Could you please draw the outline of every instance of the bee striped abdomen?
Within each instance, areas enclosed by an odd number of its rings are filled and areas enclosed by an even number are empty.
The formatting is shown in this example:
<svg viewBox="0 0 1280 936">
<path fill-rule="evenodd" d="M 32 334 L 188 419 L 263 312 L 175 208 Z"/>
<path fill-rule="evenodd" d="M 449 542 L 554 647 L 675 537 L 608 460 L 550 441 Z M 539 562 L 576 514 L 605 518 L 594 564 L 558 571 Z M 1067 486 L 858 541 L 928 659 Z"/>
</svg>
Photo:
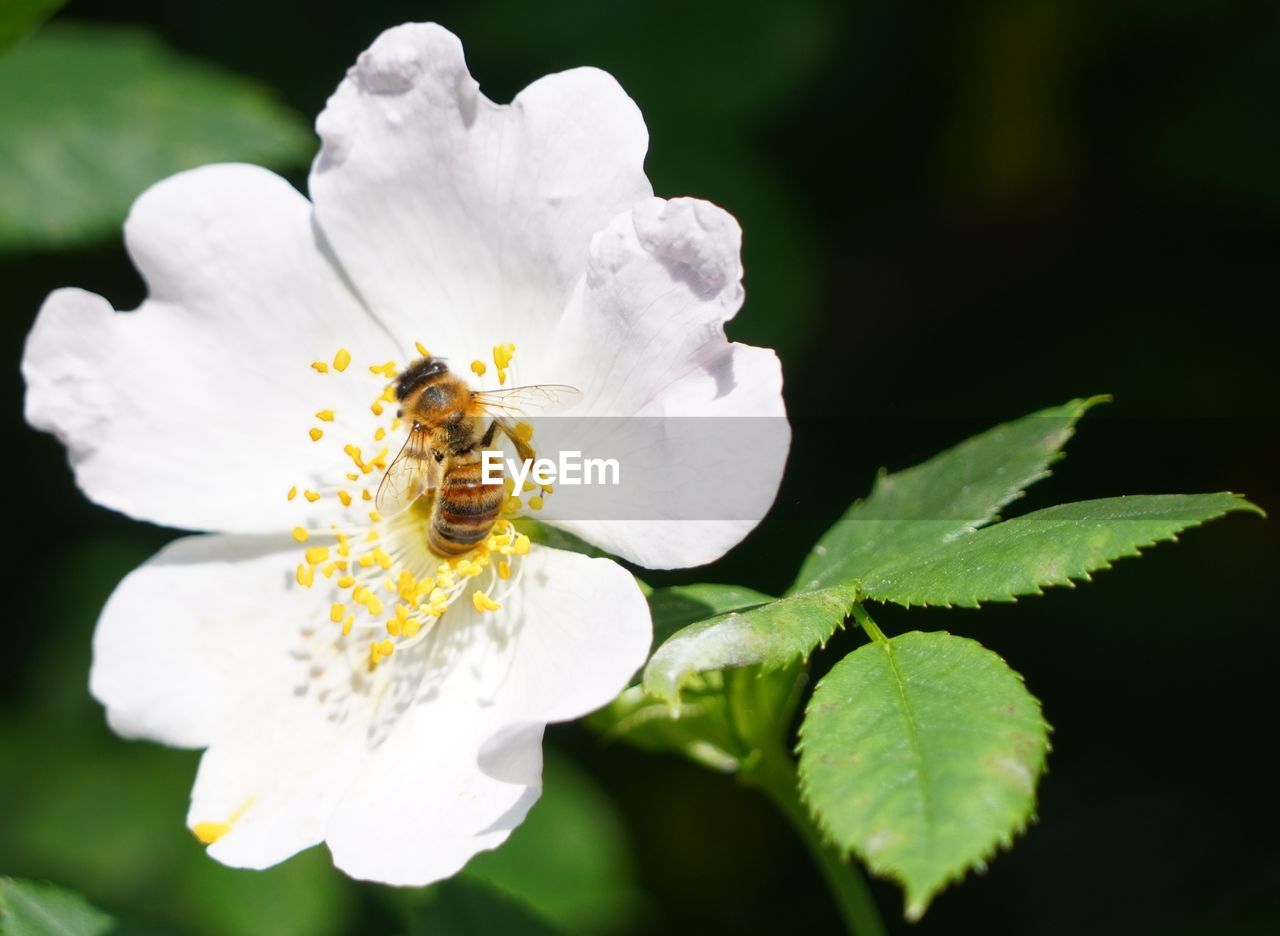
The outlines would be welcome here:
<svg viewBox="0 0 1280 936">
<path fill-rule="evenodd" d="M 478 460 L 470 463 L 451 465 L 437 489 L 428 538 L 431 549 L 440 555 L 451 556 L 464 553 L 485 538 L 495 523 L 506 494 L 501 483 L 488 485 L 483 484 L 482 465 Z"/>
</svg>

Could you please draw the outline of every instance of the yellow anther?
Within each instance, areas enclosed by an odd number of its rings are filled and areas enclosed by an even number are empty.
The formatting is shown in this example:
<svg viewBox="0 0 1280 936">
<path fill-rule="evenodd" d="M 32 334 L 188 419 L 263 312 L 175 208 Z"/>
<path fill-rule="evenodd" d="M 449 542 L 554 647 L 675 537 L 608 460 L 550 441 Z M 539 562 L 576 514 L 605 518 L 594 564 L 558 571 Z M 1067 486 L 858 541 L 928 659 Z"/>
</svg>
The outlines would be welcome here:
<svg viewBox="0 0 1280 936">
<path fill-rule="evenodd" d="M 313 503 L 319 500 L 321 495 L 317 492 L 308 490 L 304 490 L 303 494 L 307 501 Z"/>
<path fill-rule="evenodd" d="M 325 422 L 331 422 L 335 420 L 335 411 L 327 409 L 319 411 L 315 414 L 316 418 Z"/>
<path fill-rule="evenodd" d="M 337 569 L 337 564 L 332 562 L 320 567 L 320 570 L 326 578 L 331 578 Z"/>
<path fill-rule="evenodd" d="M 357 561 L 362 568 L 371 568 L 374 564 L 374 558 L 370 555 L 366 554 L 359 557 Z"/>
<path fill-rule="evenodd" d="M 345 473 L 345 477 L 349 480 L 353 482 L 359 481 L 361 477 L 359 473 L 353 472 Z"/>
<path fill-rule="evenodd" d="M 380 416 L 383 414 L 384 410 L 381 399 L 378 399 L 373 402 L 370 407 L 372 413 L 376 416 Z"/>
<path fill-rule="evenodd" d="M 485 592 L 478 590 L 472 594 L 473 605 L 478 612 L 495 611 L 500 609 L 501 605 L 488 596 Z"/>
<path fill-rule="evenodd" d="M 419 632 L 421 625 L 417 620 L 406 620 L 402 626 L 402 636 L 409 638 L 414 636 Z"/>
<path fill-rule="evenodd" d="M 532 439 L 534 432 L 533 428 L 529 423 L 522 421 L 518 421 L 514 428 L 514 433 L 517 439 L 526 443 Z"/>
<path fill-rule="evenodd" d="M 401 636 L 403 628 L 403 620 L 398 619 L 391 619 L 385 622 L 386 631 L 390 636 L 395 637 Z"/>
<path fill-rule="evenodd" d="M 337 583 L 338 587 L 344 589 L 352 587 L 355 583 L 356 579 L 352 575 L 347 575 L 340 578 Z"/>
<path fill-rule="evenodd" d="M 430 353 L 421 341 L 415 341 L 415 346 L 417 350 L 422 357 L 430 357 Z"/>
<path fill-rule="evenodd" d="M 542 486 L 543 493 L 549 495 L 555 492 L 552 484 L 547 484 Z"/>
<path fill-rule="evenodd" d="M 475 376 L 482 377 L 486 372 L 487 368 L 483 361 L 477 359 L 472 362 L 470 366 L 471 371 L 477 375 Z"/>
<path fill-rule="evenodd" d="M 384 551 L 379 547 L 374 549 L 372 554 L 375 559 L 383 570 L 389 570 L 393 564 L 393 559 Z"/>
<path fill-rule="evenodd" d="M 368 611 L 375 616 L 379 616 L 383 613 L 384 607 L 381 600 L 376 595 L 369 593 L 364 603 Z"/>
<path fill-rule="evenodd" d="M 348 507 L 352 504 L 352 499 L 349 493 L 344 490 L 339 490 L 338 495 L 339 499 L 344 507 Z"/>
<path fill-rule="evenodd" d="M 383 585 L 386 591 L 393 593 L 397 592 L 396 582 L 389 578 L 383 580 Z"/>
<path fill-rule="evenodd" d="M 301 586 L 306 587 L 310 587 L 314 581 L 314 568 L 301 562 L 297 567 L 296 574 L 297 583 Z"/>
<path fill-rule="evenodd" d="M 343 622 L 342 630 L 343 636 L 349 636 L 352 630 L 354 619 L 354 614 L 348 614 Z"/>
<path fill-rule="evenodd" d="M 370 594 L 369 590 L 363 586 L 358 586 L 353 590 L 352 597 L 357 603 L 363 604 L 366 599 Z"/>
<path fill-rule="evenodd" d="M 348 558 L 351 552 L 349 544 L 345 541 L 340 541 L 337 551 L 339 555 L 344 558 Z M 345 566 L 346 562 L 341 564 Z"/>
<path fill-rule="evenodd" d="M 394 432 L 401 428 L 402 422 L 403 422 L 401 418 L 397 416 L 395 419 L 394 417 L 390 426 L 390 431 Z"/>
<path fill-rule="evenodd" d="M 292 531 L 292 535 L 295 540 L 300 543 L 305 543 L 309 538 L 309 534 L 307 530 L 301 527 L 295 527 Z"/>
<path fill-rule="evenodd" d="M 375 441 L 379 441 L 386 436 L 386 429 L 382 427 L 378 427 L 373 436 Z"/>
<path fill-rule="evenodd" d="M 522 493 L 528 493 L 536 490 L 537 486 L 534 482 L 526 480 L 522 486 Z"/>
<path fill-rule="evenodd" d="M 326 362 L 320 361 L 316 361 L 311 363 L 310 367 L 319 373 L 323 374 L 328 372 L 329 366 Z"/>
<path fill-rule="evenodd" d="M 308 564 L 314 566 L 324 562 L 328 559 L 329 553 L 328 548 L 324 546 L 317 546 L 306 549 L 305 558 Z"/>
<path fill-rule="evenodd" d="M 287 500 L 291 501 L 296 498 L 298 491 L 297 487 L 293 485 L 290 489 L 287 495 Z"/>
<path fill-rule="evenodd" d="M 309 430 L 309 436 L 313 442 L 318 442 L 323 436 L 323 430 L 314 427 Z"/>
<path fill-rule="evenodd" d="M 351 354 L 346 348 L 340 348 L 336 353 L 333 362 L 333 367 L 340 372 L 344 372 L 349 365 L 351 360 Z"/>
<path fill-rule="evenodd" d="M 395 376 L 397 370 L 395 362 L 389 361 L 380 365 L 370 365 L 369 370 L 371 373 L 384 375 L 390 378 Z"/>
<path fill-rule="evenodd" d="M 372 500 L 372 494 L 369 489 L 365 489 L 361 491 L 362 500 L 367 501 Z M 372 530 L 369 532 L 372 534 L 376 533 L 376 531 Z"/>
<path fill-rule="evenodd" d="M 208 822 L 197 823 L 191 830 L 195 837 L 204 845 L 211 845 L 230 832 L 231 827 L 228 823 Z"/>
<path fill-rule="evenodd" d="M 380 522 L 384 518 L 375 510 L 369 512 L 369 517 L 370 521 L 376 523 Z"/>
<path fill-rule="evenodd" d="M 520 555 L 525 555 L 529 553 L 531 544 L 530 538 L 524 534 L 518 534 L 515 539 L 513 545 L 515 554 Z"/>
<path fill-rule="evenodd" d="M 389 657 L 394 653 L 395 647 L 393 641 L 389 640 L 383 640 L 377 647 L 378 654 L 384 657 Z"/>
<path fill-rule="evenodd" d="M 389 453 L 389 449 L 384 446 L 379 452 L 370 462 L 372 465 L 380 469 L 386 469 Z"/>
<path fill-rule="evenodd" d="M 343 603 L 335 603 L 331 605 L 330 614 L 330 618 L 333 623 L 341 623 L 345 616 L 346 609 Z"/>
<path fill-rule="evenodd" d="M 528 499 L 528 506 L 534 510 L 541 510 L 544 505 L 543 498 L 540 496 L 535 496 Z"/>
<path fill-rule="evenodd" d="M 380 400 L 384 402 L 391 403 L 396 401 L 396 389 L 394 385 L 388 385 L 383 391 Z"/>
<path fill-rule="evenodd" d="M 498 563 L 497 570 L 499 578 L 505 580 L 510 577 L 510 564 L 505 560 L 503 560 Z"/>
</svg>

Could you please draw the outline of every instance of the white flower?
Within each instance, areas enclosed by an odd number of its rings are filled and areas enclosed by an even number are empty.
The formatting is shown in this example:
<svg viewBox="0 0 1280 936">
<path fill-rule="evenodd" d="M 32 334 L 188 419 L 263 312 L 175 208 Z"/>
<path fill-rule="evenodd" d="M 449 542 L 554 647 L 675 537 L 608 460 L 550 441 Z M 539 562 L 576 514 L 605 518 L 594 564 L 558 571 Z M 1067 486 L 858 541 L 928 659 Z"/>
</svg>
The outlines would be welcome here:
<svg viewBox="0 0 1280 936">
<path fill-rule="evenodd" d="M 540 79 L 503 107 L 480 95 L 455 37 L 436 25 L 392 28 L 359 58 L 316 123 L 324 144 L 310 175 L 311 202 L 271 172 L 244 165 L 214 165 L 168 178 L 139 197 L 124 228 L 128 250 L 150 288 L 142 308 L 119 314 L 100 296 L 68 288 L 47 299 L 26 345 L 27 420 L 65 442 L 79 487 L 96 502 L 146 521 L 208 533 L 178 540 L 124 580 L 104 609 L 95 638 L 91 688 L 119 734 L 204 749 L 187 823 L 222 863 L 264 868 L 323 840 L 340 868 L 355 877 L 416 886 L 454 873 L 476 852 L 499 845 L 539 796 L 543 726 L 580 716 L 612 699 L 646 658 L 652 627 L 635 580 L 616 563 L 528 543 L 501 520 L 482 551 L 450 565 L 426 552 L 421 511 L 378 519 L 368 498 L 405 432 L 381 398 L 389 377 L 423 349 L 484 370 L 489 387 L 508 368 L 522 383 L 553 382 L 578 386 L 584 413 L 784 417 L 779 363 L 771 351 L 728 342 L 722 328 L 741 303 L 738 225 L 706 201 L 655 199 L 641 167 L 648 137 L 638 109 L 608 74 L 585 67 Z M 743 537 L 771 505 L 785 457 L 785 444 L 737 466 L 742 520 L 562 523 L 609 552 L 653 568 L 710 562 Z M 694 479 L 710 496 L 724 481 L 710 470 Z"/>
</svg>

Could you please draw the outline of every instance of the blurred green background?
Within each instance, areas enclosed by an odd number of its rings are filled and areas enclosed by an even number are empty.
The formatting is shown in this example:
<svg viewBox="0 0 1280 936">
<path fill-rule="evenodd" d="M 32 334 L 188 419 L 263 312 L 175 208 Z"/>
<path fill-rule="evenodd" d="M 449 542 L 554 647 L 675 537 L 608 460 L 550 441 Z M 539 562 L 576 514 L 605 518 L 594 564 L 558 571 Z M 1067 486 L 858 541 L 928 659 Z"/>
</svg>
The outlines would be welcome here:
<svg viewBox="0 0 1280 936">
<path fill-rule="evenodd" d="M 7 500 L 13 551 L 0 661 L 0 874 L 53 879 L 121 918 L 194 935 L 520 932 L 530 908 L 548 927 L 581 934 L 834 931 L 839 923 L 805 852 L 763 800 L 725 777 L 600 741 L 578 725 L 549 730 L 547 795 L 506 849 L 476 860 L 460 880 L 422 894 L 354 884 L 332 870 L 322 848 L 263 874 L 227 870 L 206 859 L 181 824 L 198 755 L 114 739 L 85 688 L 95 613 L 119 578 L 173 535 L 89 506 L 73 488 L 61 446 L 21 422 L 20 346 L 44 295 L 60 285 L 84 286 L 129 309 L 144 296 L 118 237 L 123 210 L 144 185 L 181 166 L 234 157 L 273 164 L 302 188 L 314 143 L 308 125 L 353 59 L 386 26 L 435 19 L 459 34 L 483 91 L 502 102 L 540 74 L 586 63 L 608 68 L 639 103 L 652 133 L 649 172 L 659 195 L 698 194 L 729 208 L 744 225 L 748 302 L 731 335 L 781 350 L 796 438 L 787 477 L 770 519 L 711 571 L 648 577 L 657 584 L 711 579 L 782 590 L 810 544 L 883 467 L 904 468 L 994 422 L 1087 393 L 1113 392 L 1117 402 L 1088 416 L 1064 463 L 1015 510 L 1116 493 L 1235 490 L 1277 510 L 1275 317 L 1280 233 L 1280 5 L 1213 0 L 997 0 L 951 4 L 810 0 L 773 4 L 646 2 L 116 2 L 72 0 L 47 26 L 0 57 L 0 281 L 3 299 Z M 982 639 L 1024 674 L 1057 730 L 1038 821 L 1010 854 L 940 898 L 921 923 L 907 927 L 895 888 L 877 881 L 876 896 L 895 933 L 1272 933 L 1280 931 L 1280 825 L 1274 794 L 1277 538 L 1275 523 L 1233 517 L 1071 591 L 981 612 L 882 612 L 884 629 L 949 629 Z M 847 485 L 811 483 L 834 445 L 848 462 Z M 859 640 L 844 632 L 822 658 L 829 665 Z M 35 0 L 0 0 L 3 12 L 52 6 Z"/>
</svg>

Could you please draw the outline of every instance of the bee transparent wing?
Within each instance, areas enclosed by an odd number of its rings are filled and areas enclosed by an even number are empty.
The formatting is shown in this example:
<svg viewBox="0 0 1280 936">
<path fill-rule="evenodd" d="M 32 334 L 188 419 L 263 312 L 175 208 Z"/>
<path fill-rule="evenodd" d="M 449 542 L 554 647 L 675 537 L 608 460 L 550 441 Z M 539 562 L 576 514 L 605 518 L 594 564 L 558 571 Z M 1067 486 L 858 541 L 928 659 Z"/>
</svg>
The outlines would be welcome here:
<svg viewBox="0 0 1280 936">
<path fill-rule="evenodd" d="M 574 403 L 582 395 L 576 387 L 559 384 L 538 384 L 473 392 L 473 399 L 494 416 L 513 417 L 524 415 L 550 415 Z"/>
<path fill-rule="evenodd" d="M 429 446 L 429 438 L 426 432 L 416 428 L 410 434 L 400 452 L 385 472 L 376 494 L 375 503 L 376 510 L 385 517 L 393 516 L 408 508 L 420 497 L 436 485 L 436 463 Z"/>
</svg>

